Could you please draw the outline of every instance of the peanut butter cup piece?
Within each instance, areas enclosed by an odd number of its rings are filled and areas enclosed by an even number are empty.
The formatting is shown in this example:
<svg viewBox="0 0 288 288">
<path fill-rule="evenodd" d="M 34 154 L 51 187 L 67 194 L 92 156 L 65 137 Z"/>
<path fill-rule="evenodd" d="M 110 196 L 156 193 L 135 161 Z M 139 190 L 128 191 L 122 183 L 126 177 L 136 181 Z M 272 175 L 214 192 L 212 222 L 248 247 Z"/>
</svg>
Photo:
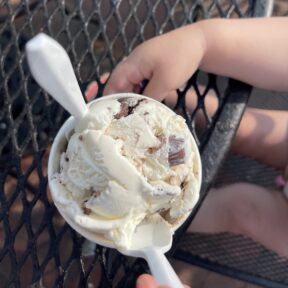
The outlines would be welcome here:
<svg viewBox="0 0 288 288">
<path fill-rule="evenodd" d="M 168 159 L 170 167 L 178 165 L 183 164 L 185 163 L 185 159 L 186 155 L 185 150 L 185 142 L 184 138 L 177 138 L 175 137 L 177 136 L 173 135 L 169 137 L 169 148 Z"/>
</svg>

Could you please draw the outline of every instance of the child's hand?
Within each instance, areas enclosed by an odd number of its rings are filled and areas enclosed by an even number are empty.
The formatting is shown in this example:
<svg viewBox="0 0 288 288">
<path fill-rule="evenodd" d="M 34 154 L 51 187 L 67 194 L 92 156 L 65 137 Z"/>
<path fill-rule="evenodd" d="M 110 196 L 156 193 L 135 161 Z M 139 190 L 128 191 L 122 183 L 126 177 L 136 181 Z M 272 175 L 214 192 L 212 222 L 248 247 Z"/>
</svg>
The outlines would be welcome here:
<svg viewBox="0 0 288 288">
<path fill-rule="evenodd" d="M 287 31 L 288 17 L 276 17 L 274 18 L 237 19 L 216 19 L 201 21 L 173 31 L 148 41 L 137 47 L 124 62 L 120 63 L 112 74 L 104 93 L 126 92 L 139 91 L 139 84 L 145 79 L 150 81 L 144 92 L 145 95 L 161 100 L 165 98 L 166 94 L 178 88 L 182 87 L 198 67 L 206 72 L 238 79 L 259 88 L 280 91 L 288 91 L 287 75 L 288 67 L 288 37 Z"/>
<path fill-rule="evenodd" d="M 163 100 L 169 92 L 182 87 L 199 66 L 203 56 L 205 48 L 204 38 L 201 30 L 198 24 L 193 24 L 152 39 L 137 47 L 124 61 L 119 64 L 111 75 L 104 92 L 104 95 L 121 92 L 139 92 L 139 86 L 143 80 L 150 80 L 144 91 L 144 95 L 152 97 L 158 100 Z"/>
<path fill-rule="evenodd" d="M 151 275 L 147 274 L 142 274 L 137 280 L 136 288 L 171 288 L 167 286 L 158 285 L 154 278 Z M 189 286 L 185 285 L 184 284 L 183 288 L 189 288 Z"/>
</svg>

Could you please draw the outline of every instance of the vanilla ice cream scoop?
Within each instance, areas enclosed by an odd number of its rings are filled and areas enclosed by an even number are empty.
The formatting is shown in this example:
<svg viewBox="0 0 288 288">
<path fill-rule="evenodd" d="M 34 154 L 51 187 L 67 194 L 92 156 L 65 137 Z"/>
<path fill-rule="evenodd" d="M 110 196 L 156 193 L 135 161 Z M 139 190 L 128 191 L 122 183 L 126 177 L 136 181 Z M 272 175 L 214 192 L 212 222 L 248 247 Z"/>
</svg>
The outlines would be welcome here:
<svg viewBox="0 0 288 288">
<path fill-rule="evenodd" d="M 129 247 L 132 236 L 137 226 L 141 223 L 158 222 L 163 221 L 173 228 L 183 222 L 198 200 L 200 183 L 200 161 L 198 152 L 194 141 L 184 119 L 160 103 L 146 97 L 126 94 L 115 97 L 105 97 L 92 103 L 89 108 L 89 112 L 75 125 L 74 129 L 67 138 L 68 142 L 61 156 L 60 161 L 59 171 L 54 174 L 50 182 L 57 187 L 58 192 L 53 195 L 54 201 L 77 225 L 94 233 L 98 233 L 114 243 L 115 247 Z"/>
</svg>

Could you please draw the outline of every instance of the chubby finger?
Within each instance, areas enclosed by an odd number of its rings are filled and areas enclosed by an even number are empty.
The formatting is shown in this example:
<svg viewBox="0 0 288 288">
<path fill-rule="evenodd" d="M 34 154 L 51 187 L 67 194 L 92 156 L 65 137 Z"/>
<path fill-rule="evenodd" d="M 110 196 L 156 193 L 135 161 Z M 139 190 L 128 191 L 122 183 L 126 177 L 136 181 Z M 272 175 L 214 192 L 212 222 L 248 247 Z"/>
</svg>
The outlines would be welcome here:
<svg viewBox="0 0 288 288">
<path fill-rule="evenodd" d="M 99 88 L 98 83 L 96 81 L 92 81 L 87 87 L 85 93 L 84 91 L 84 96 L 87 102 L 89 102 L 93 100 L 96 96 L 98 92 Z M 104 73 L 104 74 L 100 76 L 100 82 L 101 84 L 105 84 L 110 75 L 109 73 Z"/>
<path fill-rule="evenodd" d="M 157 282 L 155 280 L 151 275 L 147 274 L 142 274 L 137 280 L 136 284 L 136 288 L 158 288 Z"/>
<path fill-rule="evenodd" d="M 110 75 L 110 73 L 108 72 L 103 73 L 100 77 L 100 81 L 102 84 L 106 84 L 104 83 L 109 79 Z"/>
<path fill-rule="evenodd" d="M 147 274 L 143 274 L 137 279 L 136 288 L 173 288 L 168 286 L 163 285 L 159 286 L 156 281 L 151 275 Z M 189 286 L 185 285 L 183 285 L 183 288 L 190 288 Z"/>
<path fill-rule="evenodd" d="M 161 74 L 161 72 L 156 70 L 153 74 L 146 87 L 144 90 L 143 94 L 156 100 L 161 101 L 166 97 L 169 92 L 169 91 L 165 86 L 165 80 Z"/>
<path fill-rule="evenodd" d="M 92 81 L 87 87 L 86 91 L 84 92 L 84 96 L 87 102 L 90 102 L 97 94 L 99 89 L 98 84 L 96 81 Z"/>
<path fill-rule="evenodd" d="M 133 61 L 128 61 L 129 56 L 125 61 L 119 63 L 112 73 L 107 83 L 103 93 L 105 95 L 124 92 L 133 92 L 136 86 L 138 86 L 144 79 L 144 78 L 139 71 L 138 67 L 137 67 Z"/>
<path fill-rule="evenodd" d="M 148 84 L 145 89 L 143 93 L 144 95 L 160 101 L 164 100 L 165 98 L 179 87 L 182 85 L 178 85 L 174 84 L 178 82 L 181 84 L 177 78 L 177 75 L 176 75 L 172 77 L 170 72 L 171 68 L 167 65 L 162 65 L 160 66 L 155 68 L 153 71 Z"/>
</svg>

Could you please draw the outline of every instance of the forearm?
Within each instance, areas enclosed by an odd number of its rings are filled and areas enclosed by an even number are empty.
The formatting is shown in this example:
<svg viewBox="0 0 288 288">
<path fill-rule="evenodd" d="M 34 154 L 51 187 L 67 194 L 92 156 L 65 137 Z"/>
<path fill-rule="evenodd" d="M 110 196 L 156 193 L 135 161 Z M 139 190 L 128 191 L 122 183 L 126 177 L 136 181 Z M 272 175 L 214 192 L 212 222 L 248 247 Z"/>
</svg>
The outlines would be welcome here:
<svg viewBox="0 0 288 288">
<path fill-rule="evenodd" d="M 288 112 L 282 111 L 274 111 L 255 109 L 248 108 L 244 115 L 232 145 L 232 150 L 235 152 L 245 156 L 253 158 L 273 167 L 279 169 L 284 170 L 288 163 Z"/>
<path fill-rule="evenodd" d="M 205 52 L 200 67 L 204 71 L 237 79 L 245 82 L 257 87 L 265 89 L 281 91 L 288 91 L 288 35 L 287 31 L 288 25 L 288 18 L 282 18 L 264 18 L 232 20 L 224 19 L 217 19 L 199 22 L 198 24 L 204 34 Z M 190 28 L 193 29 L 193 24 Z"/>
</svg>

